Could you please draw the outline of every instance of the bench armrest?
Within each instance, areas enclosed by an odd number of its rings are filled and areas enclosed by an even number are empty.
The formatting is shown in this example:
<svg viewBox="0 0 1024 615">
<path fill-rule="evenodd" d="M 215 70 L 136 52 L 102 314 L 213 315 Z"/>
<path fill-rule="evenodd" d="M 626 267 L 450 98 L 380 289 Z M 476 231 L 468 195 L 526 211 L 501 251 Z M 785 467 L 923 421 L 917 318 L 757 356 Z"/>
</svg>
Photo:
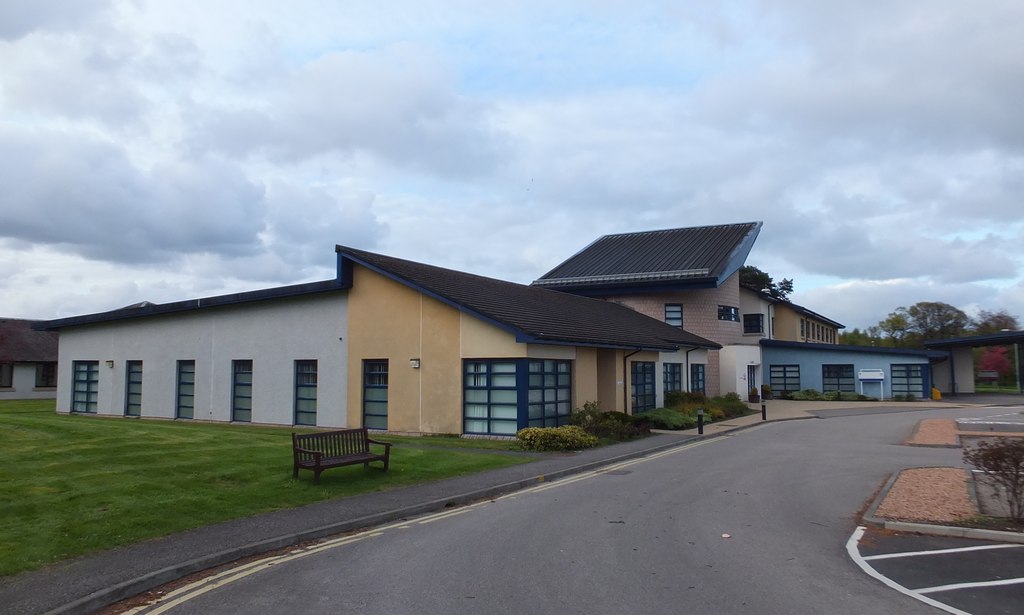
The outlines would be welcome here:
<svg viewBox="0 0 1024 615">
<path fill-rule="evenodd" d="M 323 457 L 323 452 L 314 450 L 306 449 L 299 447 L 293 447 L 293 451 L 296 453 L 303 453 L 313 455 L 316 460 L 318 460 Z"/>
<path fill-rule="evenodd" d="M 385 452 L 387 453 L 392 445 L 392 443 L 384 442 L 379 441 L 371 439 L 367 439 L 368 443 L 373 444 L 384 446 L 386 450 Z"/>
</svg>

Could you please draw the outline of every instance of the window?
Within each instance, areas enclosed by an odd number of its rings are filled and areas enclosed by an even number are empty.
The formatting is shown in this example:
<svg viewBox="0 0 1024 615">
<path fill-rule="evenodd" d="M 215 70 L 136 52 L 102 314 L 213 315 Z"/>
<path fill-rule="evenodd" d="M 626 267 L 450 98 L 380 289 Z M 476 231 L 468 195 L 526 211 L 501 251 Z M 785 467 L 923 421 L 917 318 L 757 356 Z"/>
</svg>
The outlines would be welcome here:
<svg viewBox="0 0 1024 615">
<path fill-rule="evenodd" d="M 295 360 L 295 376 L 294 421 L 296 425 L 304 425 L 315 426 L 317 410 L 317 360 Z"/>
<path fill-rule="evenodd" d="M 243 422 L 251 422 L 252 416 L 252 406 L 253 360 L 233 360 L 232 365 L 232 421 Z"/>
<path fill-rule="evenodd" d="M 125 376 L 126 387 L 124 412 L 126 416 L 141 416 L 142 398 L 143 366 L 143 362 L 139 360 L 128 360 L 125 365 L 126 377 Z"/>
<path fill-rule="evenodd" d="M 363 366 L 363 426 L 372 429 L 388 429 L 388 399 L 389 367 L 388 360 L 365 360 Z"/>
<path fill-rule="evenodd" d="M 187 419 L 192 419 L 194 414 L 195 370 L 195 360 L 179 360 L 177 363 L 177 385 L 176 418 Z"/>
<path fill-rule="evenodd" d="M 567 424 L 572 410 L 571 403 L 572 386 L 571 373 L 571 362 L 567 360 L 530 360 L 528 366 L 529 373 L 528 384 L 527 423 L 528 427 L 555 427 Z"/>
<path fill-rule="evenodd" d="M 57 370 L 57 362 L 42 362 L 36 364 L 35 377 L 35 388 L 53 388 L 57 386 L 56 374 Z"/>
<path fill-rule="evenodd" d="M 9 388 L 13 386 L 13 364 L 7 363 L 0 363 L 0 388 Z"/>
<path fill-rule="evenodd" d="M 822 384 L 823 392 L 832 391 L 855 392 L 854 365 L 850 364 L 826 364 L 822 366 Z"/>
<path fill-rule="evenodd" d="M 664 309 L 664 319 L 667 324 L 683 329 L 683 306 L 680 304 L 665 304 Z"/>
<path fill-rule="evenodd" d="M 759 334 L 764 332 L 764 315 L 759 313 L 757 314 L 744 314 L 743 319 L 744 333 L 751 334 Z"/>
<path fill-rule="evenodd" d="M 464 432 L 473 434 L 514 435 L 518 430 L 518 422 L 517 361 L 466 360 L 464 364 Z M 531 391 L 531 405 L 542 402 L 532 402 L 536 395 L 536 391 Z M 531 380 L 535 375 L 544 376 L 542 372 L 538 374 L 531 374 Z"/>
<path fill-rule="evenodd" d="M 770 385 L 774 393 L 778 392 L 779 394 L 791 392 L 795 392 L 800 390 L 800 365 L 770 365 L 769 372 Z"/>
<path fill-rule="evenodd" d="M 801 338 L 805 338 L 807 337 L 806 332 L 806 323 L 805 319 L 801 319 L 800 322 L 800 334 Z"/>
<path fill-rule="evenodd" d="M 634 414 L 655 409 L 656 403 L 655 376 L 655 362 L 636 361 L 631 363 L 632 410 Z"/>
<path fill-rule="evenodd" d="M 690 369 L 690 391 L 704 394 L 706 392 L 705 383 L 705 364 L 691 364 Z"/>
<path fill-rule="evenodd" d="M 891 387 L 893 396 L 900 395 L 912 395 L 919 398 L 926 398 L 925 391 L 925 382 L 923 365 L 919 364 L 891 364 Z"/>
<path fill-rule="evenodd" d="M 678 363 L 663 363 L 663 393 L 678 392 L 683 390 L 682 373 L 682 364 Z"/>
<path fill-rule="evenodd" d="M 72 412 L 96 413 L 98 405 L 98 385 L 99 361 L 73 361 L 73 377 Z"/>
<path fill-rule="evenodd" d="M 740 322 L 739 311 L 737 307 L 718 305 L 718 320 Z"/>
</svg>

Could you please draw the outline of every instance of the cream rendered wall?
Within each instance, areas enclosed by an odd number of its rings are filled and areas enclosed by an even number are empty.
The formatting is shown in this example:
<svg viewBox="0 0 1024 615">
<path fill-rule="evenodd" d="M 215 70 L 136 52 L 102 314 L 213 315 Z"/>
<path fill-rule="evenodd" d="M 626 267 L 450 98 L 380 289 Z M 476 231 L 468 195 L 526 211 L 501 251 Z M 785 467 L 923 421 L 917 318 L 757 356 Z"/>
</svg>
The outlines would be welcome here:
<svg viewBox="0 0 1024 615">
<path fill-rule="evenodd" d="M 317 422 L 320 427 L 345 426 L 346 419 L 344 411 L 347 385 L 346 326 L 346 297 L 344 291 L 332 292 L 61 329 L 59 350 L 57 412 L 70 412 L 74 360 L 95 360 L 99 362 L 98 414 L 124 415 L 126 360 L 143 360 L 142 415 L 148 417 L 175 418 L 177 360 L 196 360 L 194 411 L 196 420 L 231 421 L 233 359 L 253 359 L 252 416 L 253 423 L 294 424 L 294 361 L 314 358 L 318 361 Z"/>
<path fill-rule="evenodd" d="M 971 348 L 954 348 L 952 354 L 956 380 L 957 392 L 966 394 L 976 392 L 974 377 L 974 360 Z M 953 394 L 949 361 L 946 360 L 932 366 L 932 373 L 934 377 L 933 386 L 937 387 L 944 394 Z"/>
<path fill-rule="evenodd" d="M 723 347 L 719 353 L 723 376 L 722 394 L 733 392 L 745 398 L 752 386 L 759 387 L 764 381 L 763 367 L 761 363 L 761 350 L 759 346 L 734 345 Z M 750 364 L 757 367 L 757 381 L 752 383 L 747 381 L 747 368 Z M 728 379 L 723 375 L 729 375 Z"/>
<path fill-rule="evenodd" d="M 623 393 L 625 389 L 625 379 L 623 373 L 623 351 L 607 349 L 597 349 L 597 373 L 598 401 L 602 411 L 613 411 L 626 412 Z"/>
</svg>

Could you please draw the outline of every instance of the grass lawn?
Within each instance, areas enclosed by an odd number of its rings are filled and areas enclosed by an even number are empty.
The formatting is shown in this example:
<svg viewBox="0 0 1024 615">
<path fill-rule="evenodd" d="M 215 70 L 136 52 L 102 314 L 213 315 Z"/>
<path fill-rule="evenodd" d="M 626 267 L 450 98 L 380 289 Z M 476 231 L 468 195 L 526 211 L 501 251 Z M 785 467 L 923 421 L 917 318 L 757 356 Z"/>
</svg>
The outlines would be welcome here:
<svg viewBox="0 0 1024 615">
<path fill-rule="evenodd" d="M 531 458 L 500 453 L 518 448 L 513 442 L 467 440 L 448 437 L 414 438 L 380 437 L 393 443 L 389 472 L 360 465 L 329 470 L 322 475 L 320 485 L 313 485 L 311 472 L 301 472 L 299 481 L 291 478 L 291 428 L 57 415 L 53 400 L 0 401 L 0 575 L 11 575 L 56 561 L 220 521 L 361 493 L 377 491 L 528 462 Z"/>
</svg>

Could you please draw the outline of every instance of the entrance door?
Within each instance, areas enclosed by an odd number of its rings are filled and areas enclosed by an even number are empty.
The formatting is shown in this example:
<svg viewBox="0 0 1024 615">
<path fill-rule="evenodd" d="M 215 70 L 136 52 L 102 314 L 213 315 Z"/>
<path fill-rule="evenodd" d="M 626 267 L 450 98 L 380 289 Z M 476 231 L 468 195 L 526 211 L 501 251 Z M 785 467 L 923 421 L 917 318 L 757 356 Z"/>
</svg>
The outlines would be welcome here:
<svg viewBox="0 0 1024 615">
<path fill-rule="evenodd" d="M 751 389 L 755 390 L 759 395 L 760 391 L 759 384 L 757 380 L 758 365 L 747 365 L 747 381 L 748 389 L 747 393 L 749 394 Z"/>
</svg>

